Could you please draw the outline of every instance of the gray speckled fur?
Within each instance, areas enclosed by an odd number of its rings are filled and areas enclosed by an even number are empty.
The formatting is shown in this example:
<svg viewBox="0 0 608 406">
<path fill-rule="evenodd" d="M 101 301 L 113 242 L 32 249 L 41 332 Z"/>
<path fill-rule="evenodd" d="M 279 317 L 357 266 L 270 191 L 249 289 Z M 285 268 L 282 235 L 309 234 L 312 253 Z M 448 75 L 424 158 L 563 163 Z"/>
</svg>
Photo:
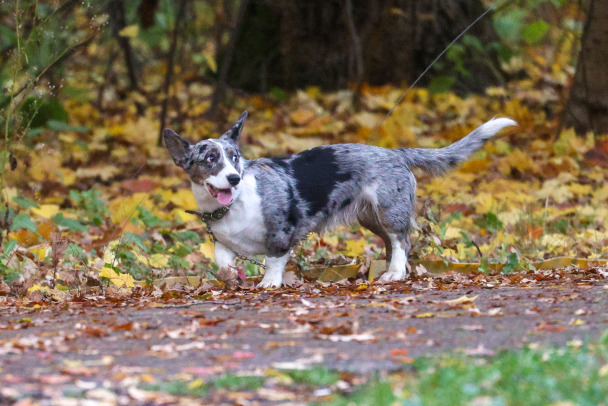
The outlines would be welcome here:
<svg viewBox="0 0 608 406">
<path fill-rule="evenodd" d="M 488 122 L 457 142 L 447 147 L 438 149 L 385 149 L 380 147 L 360 144 L 343 144 L 324 146 L 301 152 L 286 158 L 272 159 L 264 158 L 253 160 L 240 159 L 238 170 L 242 177 L 252 173 L 256 180 L 257 192 L 261 198 L 263 219 L 266 229 L 264 238 L 265 254 L 274 257 L 281 257 L 312 231 L 321 232 L 338 224 L 357 221 L 384 240 L 387 251 L 387 265 L 391 261 L 394 248 L 404 251 L 406 260 L 410 249 L 409 234 L 415 206 L 416 180 L 410 168 L 417 167 L 436 175 L 442 174 L 465 160 L 501 129 L 515 123 L 508 119 L 497 119 Z M 176 163 L 184 168 L 191 176 L 196 173 L 196 164 L 188 164 L 188 160 L 198 163 L 201 159 L 183 152 L 178 135 L 166 134 L 166 141 Z M 238 139 L 246 116 L 245 112 L 232 129 L 219 139 L 225 149 L 238 149 Z M 192 147 L 190 151 L 196 151 L 198 147 L 209 141 L 202 141 Z M 397 262 L 404 262 L 402 257 Z"/>
<path fill-rule="evenodd" d="M 339 144 L 316 148 L 310 151 L 316 152 L 325 149 L 332 152 L 337 158 L 340 171 L 351 174 L 351 178 L 343 182 L 338 182 L 330 193 L 327 206 L 313 215 L 306 215 L 310 204 L 300 194 L 296 179 L 289 167 L 285 168 L 268 159 L 260 159 L 246 162 L 245 170 L 254 173 L 258 183 L 258 192 L 262 197 L 262 201 L 267 202 L 263 208 L 264 221 L 267 227 L 267 245 L 270 255 L 279 256 L 283 254 L 311 232 L 323 232 L 327 228 L 343 223 L 348 223 L 364 218 L 370 223 L 377 221 L 383 223 L 384 228 L 405 237 L 408 232 L 414 208 L 416 181 L 407 164 L 406 155 L 398 150 L 389 150 L 373 146 L 353 144 Z M 293 193 L 300 215 L 297 225 L 292 227 L 287 219 L 290 205 L 290 193 Z M 376 184 L 377 206 L 372 196 L 364 196 L 364 187 L 373 188 Z M 288 165 L 300 156 L 295 154 L 285 160 Z"/>
</svg>

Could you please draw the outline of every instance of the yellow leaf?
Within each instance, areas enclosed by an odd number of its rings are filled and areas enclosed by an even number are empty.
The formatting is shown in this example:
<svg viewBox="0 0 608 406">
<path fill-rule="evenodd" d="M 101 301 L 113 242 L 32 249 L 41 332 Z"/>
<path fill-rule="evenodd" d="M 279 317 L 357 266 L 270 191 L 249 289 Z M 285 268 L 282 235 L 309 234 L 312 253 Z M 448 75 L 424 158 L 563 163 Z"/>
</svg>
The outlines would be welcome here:
<svg viewBox="0 0 608 406">
<path fill-rule="evenodd" d="M 103 180 L 106 181 L 117 175 L 121 173 L 120 169 L 115 166 L 111 165 L 106 166 L 88 167 L 79 168 L 76 172 L 76 178 L 83 179 L 99 177 Z"/>
<path fill-rule="evenodd" d="M 120 242 L 119 240 L 114 240 L 110 242 L 109 242 L 104 251 L 103 257 L 104 263 L 113 264 L 116 259 L 116 249 Z"/>
<path fill-rule="evenodd" d="M 568 190 L 576 195 L 583 196 L 589 195 L 593 192 L 593 188 L 589 185 L 584 185 L 576 183 L 575 183 L 568 186 Z"/>
<path fill-rule="evenodd" d="M 119 124 L 111 126 L 107 130 L 107 134 L 111 136 L 120 136 L 126 133 L 125 129 L 123 125 L 117 125 Z M 100 132 L 99 135 L 101 137 L 105 136 L 104 132 Z"/>
<path fill-rule="evenodd" d="M 135 122 L 131 121 L 127 122 L 124 127 L 124 139 L 131 142 L 145 150 L 149 150 L 151 145 L 155 145 L 156 139 L 158 135 L 158 123 L 150 118 L 144 117 L 140 117 Z"/>
<path fill-rule="evenodd" d="M 112 220 L 116 225 L 137 215 L 137 207 L 143 207 L 152 211 L 153 205 L 148 194 L 139 192 L 123 198 L 117 198 L 111 201 L 109 208 Z"/>
<path fill-rule="evenodd" d="M 59 212 L 59 206 L 54 204 L 43 204 L 45 205 L 40 205 L 38 209 L 34 207 L 30 210 L 36 215 L 47 219 L 49 219 Z"/>
<path fill-rule="evenodd" d="M 184 223 L 186 223 L 194 221 L 199 220 L 199 217 L 195 215 L 188 213 L 186 213 L 184 209 L 180 208 L 174 208 L 169 214 L 168 218 L 171 220 L 175 220 L 180 221 Z"/>
<path fill-rule="evenodd" d="M 134 279 L 131 275 L 122 273 L 117 273 L 113 269 L 104 266 L 100 271 L 99 276 L 107 278 L 115 285 L 120 288 L 123 287 L 131 288 L 134 287 Z"/>
<path fill-rule="evenodd" d="M 48 287 L 44 287 L 36 284 L 26 290 L 28 290 L 28 292 L 39 291 L 44 292 L 48 292 L 49 290 L 49 288 Z"/>
<path fill-rule="evenodd" d="M 37 245 L 39 246 L 32 247 L 28 250 L 37 256 L 39 260 L 42 260 L 47 257 L 50 248 L 47 244 L 46 248 L 45 246 Z"/>
<path fill-rule="evenodd" d="M 196 208 L 196 203 L 191 190 L 189 189 L 179 189 L 169 197 L 169 201 L 179 207 L 192 210 L 192 209 Z"/>
<path fill-rule="evenodd" d="M 498 205 L 495 199 L 493 194 L 487 193 L 480 193 L 474 197 L 475 201 L 475 212 L 479 214 L 484 214 L 497 211 Z"/>
<path fill-rule="evenodd" d="M 188 383 L 188 389 L 195 389 L 201 387 L 205 382 L 200 378 L 198 378 Z"/>
<path fill-rule="evenodd" d="M 46 151 L 43 153 L 31 155 L 31 162 L 28 170 L 33 179 L 37 181 L 41 181 L 46 179 L 55 180 L 59 180 L 57 175 L 59 172 L 63 158 L 60 153 Z"/>
<path fill-rule="evenodd" d="M 584 325 L 585 323 L 586 322 L 580 319 L 577 319 L 571 324 L 576 325 Z"/>
<path fill-rule="evenodd" d="M 339 244 L 339 240 L 338 236 L 334 235 L 329 235 L 331 236 L 324 236 L 322 239 L 325 244 L 335 247 Z"/>
<path fill-rule="evenodd" d="M 502 212 L 498 213 L 497 216 L 502 223 L 506 225 L 511 226 L 516 224 L 521 220 L 523 216 L 523 212 L 521 210 L 515 209 L 510 210 L 512 211 Z"/>
<path fill-rule="evenodd" d="M 434 313 L 430 312 L 425 312 L 427 313 L 422 313 L 415 316 L 417 318 L 430 318 L 435 316 Z"/>
<path fill-rule="evenodd" d="M 564 203 L 573 196 L 572 192 L 568 188 L 567 186 L 561 184 L 560 179 L 551 179 L 544 182 L 542 188 L 538 190 L 535 194 L 537 198 L 543 199 L 549 198 L 553 199 L 558 204 Z"/>
<path fill-rule="evenodd" d="M 204 243 L 200 244 L 199 248 L 199 252 L 201 253 L 206 257 L 210 259 L 214 260 L 214 255 L 215 247 L 213 243 L 208 240 Z"/>
<path fill-rule="evenodd" d="M 478 159 L 469 161 L 462 164 L 460 170 L 466 172 L 473 173 L 477 174 L 487 168 L 491 161 L 487 158 L 483 159 Z"/>
<path fill-rule="evenodd" d="M 361 239 L 357 240 L 346 240 L 346 248 L 343 252 L 346 256 L 353 257 L 361 256 L 364 252 L 364 249 L 367 244 L 366 239 Z"/>
<path fill-rule="evenodd" d="M 122 30 L 119 31 L 119 36 L 130 38 L 134 38 L 138 36 L 139 30 L 139 26 L 135 24 L 124 27 Z"/>
<path fill-rule="evenodd" d="M 295 125 L 302 126 L 307 124 L 315 118 L 316 116 L 315 112 L 308 109 L 299 108 L 292 112 L 289 116 L 290 119 Z"/>
<path fill-rule="evenodd" d="M 510 174 L 512 169 L 516 169 L 521 173 L 529 172 L 534 170 L 534 162 L 530 156 L 526 153 L 518 149 L 515 149 L 508 155 L 501 160 L 498 166 L 499 171 L 505 175 Z"/>
<path fill-rule="evenodd" d="M 459 227 L 448 226 L 446 230 L 444 235 L 446 239 L 453 239 L 460 238 L 462 229 L 458 228 Z"/>
<path fill-rule="evenodd" d="M 76 181 L 76 176 L 75 172 L 69 169 L 65 168 L 59 168 L 58 172 L 60 172 L 62 178 L 62 182 L 65 186 L 69 186 L 73 185 Z"/>
<path fill-rule="evenodd" d="M 450 300 L 446 300 L 445 303 L 448 304 L 454 305 L 473 302 L 474 300 L 478 298 L 478 295 L 472 297 L 468 297 L 465 295 L 456 299 Z"/>
<path fill-rule="evenodd" d="M 157 253 L 152 255 L 151 256 L 148 261 L 148 265 L 153 268 L 163 268 L 167 266 L 169 261 L 169 256 L 170 255 Z"/>
<path fill-rule="evenodd" d="M 110 279 L 118 275 L 117 274 L 113 269 L 104 266 L 100 271 L 99 274 L 100 277 L 104 277 Z"/>
<path fill-rule="evenodd" d="M 204 52 L 203 50 L 203 55 L 207 64 L 207 65 L 212 72 L 217 72 L 217 65 L 213 52 L 210 50 L 205 50 Z"/>
<path fill-rule="evenodd" d="M 111 279 L 112 283 L 113 283 L 120 288 L 121 287 L 133 288 L 135 286 L 134 281 L 135 283 L 134 279 L 131 275 L 120 273 L 117 278 Z"/>
<path fill-rule="evenodd" d="M 545 246 L 549 250 L 554 251 L 560 248 L 568 248 L 572 242 L 565 235 L 556 233 L 554 234 L 546 234 L 541 237 L 540 241 L 541 245 Z"/>
</svg>

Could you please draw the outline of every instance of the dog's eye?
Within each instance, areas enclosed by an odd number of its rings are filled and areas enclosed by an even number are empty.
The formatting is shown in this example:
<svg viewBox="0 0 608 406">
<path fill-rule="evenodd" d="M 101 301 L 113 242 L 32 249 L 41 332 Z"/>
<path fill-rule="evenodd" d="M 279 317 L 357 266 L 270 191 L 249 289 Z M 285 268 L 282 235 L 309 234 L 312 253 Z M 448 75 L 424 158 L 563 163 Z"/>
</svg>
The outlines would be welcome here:
<svg viewBox="0 0 608 406">
<path fill-rule="evenodd" d="M 206 158 L 206 162 L 211 163 L 215 162 L 217 159 L 215 155 L 210 155 Z"/>
<path fill-rule="evenodd" d="M 235 154 L 233 157 L 233 161 L 236 162 L 238 161 L 238 155 Z"/>
</svg>

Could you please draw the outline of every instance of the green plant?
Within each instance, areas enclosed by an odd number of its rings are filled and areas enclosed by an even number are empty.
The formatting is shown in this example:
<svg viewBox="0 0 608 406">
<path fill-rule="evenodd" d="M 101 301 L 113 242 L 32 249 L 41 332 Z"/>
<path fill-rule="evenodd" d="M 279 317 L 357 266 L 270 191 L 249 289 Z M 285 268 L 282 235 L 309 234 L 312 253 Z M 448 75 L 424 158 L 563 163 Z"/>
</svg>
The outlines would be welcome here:
<svg viewBox="0 0 608 406">
<path fill-rule="evenodd" d="M 264 383 L 264 377 L 260 376 L 253 376 L 228 374 L 224 374 L 215 379 L 210 383 L 213 387 L 218 389 L 220 388 L 227 389 L 232 391 L 249 390 L 254 390 L 260 388 Z"/>
<path fill-rule="evenodd" d="M 100 198 L 102 193 L 95 189 L 90 189 L 92 190 L 84 191 L 70 190 L 69 195 L 76 209 L 85 221 L 89 223 L 97 226 L 101 225 L 110 213 L 105 204 Z"/>
<path fill-rule="evenodd" d="M 339 379 L 339 375 L 334 371 L 324 366 L 319 366 L 314 368 L 306 370 L 294 370 L 286 371 L 286 374 L 295 381 L 293 382 L 305 384 L 309 386 L 327 386 L 335 384 Z"/>
</svg>

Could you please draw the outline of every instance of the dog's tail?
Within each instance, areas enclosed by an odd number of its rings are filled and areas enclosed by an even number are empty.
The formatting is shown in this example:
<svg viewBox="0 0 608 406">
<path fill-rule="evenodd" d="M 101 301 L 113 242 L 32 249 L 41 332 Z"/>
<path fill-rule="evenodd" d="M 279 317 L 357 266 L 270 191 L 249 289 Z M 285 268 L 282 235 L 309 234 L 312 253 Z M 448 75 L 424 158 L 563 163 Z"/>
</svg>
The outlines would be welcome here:
<svg viewBox="0 0 608 406">
<path fill-rule="evenodd" d="M 460 140 L 446 147 L 436 149 L 414 148 L 405 148 L 399 149 L 406 154 L 406 158 L 409 166 L 418 167 L 429 173 L 436 175 L 441 175 L 458 164 L 467 160 L 471 154 L 483 146 L 487 140 L 492 137 L 502 129 L 509 126 L 517 126 L 516 122 L 507 118 L 497 118 L 489 121 L 479 127 Z"/>
</svg>

